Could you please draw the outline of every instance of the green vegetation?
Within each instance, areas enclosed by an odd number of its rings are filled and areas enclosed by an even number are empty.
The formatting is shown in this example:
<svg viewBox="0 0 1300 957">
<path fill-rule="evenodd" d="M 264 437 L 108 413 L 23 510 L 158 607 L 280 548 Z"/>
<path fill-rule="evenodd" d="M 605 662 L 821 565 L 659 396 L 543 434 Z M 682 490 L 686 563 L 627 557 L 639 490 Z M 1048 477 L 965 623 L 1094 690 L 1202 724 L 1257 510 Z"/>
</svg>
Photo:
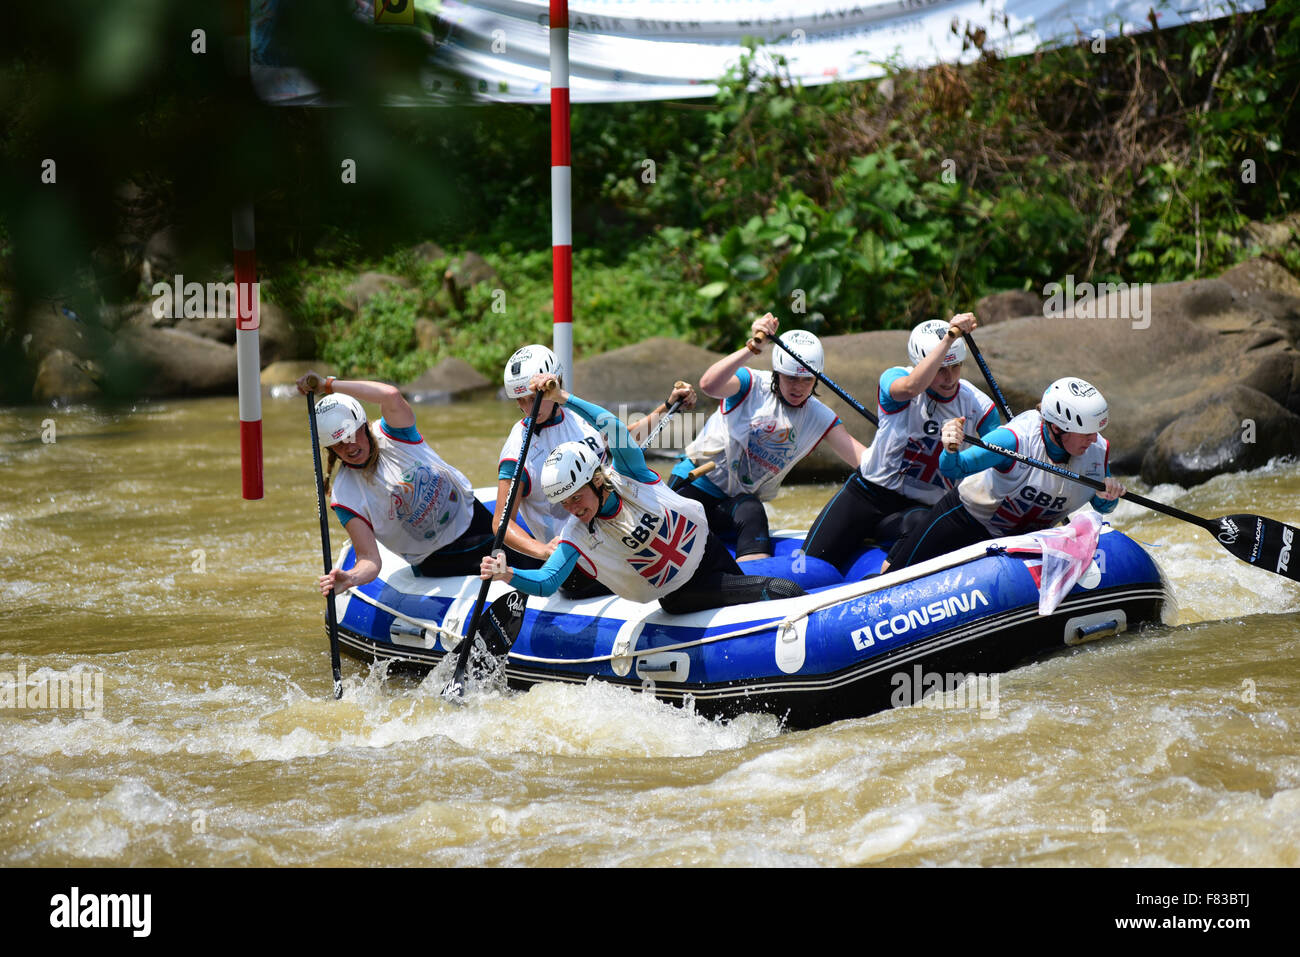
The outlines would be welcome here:
<svg viewBox="0 0 1300 957">
<path fill-rule="evenodd" d="M 1165 281 L 1215 275 L 1236 261 L 1264 252 L 1300 273 L 1300 238 L 1261 251 L 1243 233 L 1246 222 L 1287 218 L 1300 200 L 1300 0 L 1277 0 L 1262 11 L 1181 28 L 1076 45 L 1006 61 L 993 52 L 997 24 L 965 24 L 973 64 L 891 73 L 882 81 L 803 88 L 790 82 L 781 59 L 756 44 L 728 76 L 715 100 L 576 106 L 573 115 L 576 350 L 583 356 L 656 335 L 679 336 L 715 348 L 735 348 L 754 314 L 772 310 L 786 322 L 829 333 L 902 326 L 970 307 L 985 294 L 1061 281 Z M 248 93 L 186 55 L 152 72 L 176 77 L 166 90 L 146 71 L 126 70 L 112 92 L 71 89 L 86 77 L 63 67 L 67 37 L 34 47 L 0 74 L 8 173 L 35 167 L 54 138 L 89 203 L 57 206 L 47 195 L 1 196 L 0 265 L 17 301 L 13 313 L 78 276 L 100 300 L 142 295 L 138 274 L 102 252 L 121 234 L 175 223 L 181 248 L 211 264 L 228 260 L 228 198 L 245 190 L 257 203 L 259 264 L 264 293 L 291 310 L 315 337 L 319 355 L 347 373 L 407 381 L 444 356 L 459 356 L 494 378 L 503 357 L 521 342 L 550 338 L 549 118 L 546 107 L 491 106 L 409 110 L 381 109 L 379 83 L 357 92 L 340 78 L 393 70 L 410 51 L 383 46 L 396 40 L 345 23 L 327 31 L 314 19 L 308 32 L 285 40 L 325 89 L 348 88 L 355 105 L 330 111 L 248 106 Z M 483 256 L 498 278 L 452 296 L 445 274 L 470 249 Z M 360 273 L 374 270 L 407 280 L 355 311 L 343 291 Z M 140 191 L 130 215 L 154 220 L 134 227 L 111 197 L 128 180 Z M 167 31 L 188 20 L 168 6 L 152 28 Z M 339 160 L 357 160 L 357 185 L 340 184 Z M 447 255 L 424 259 L 412 250 L 426 240 L 441 244 Z M 205 142 L 203 130 L 232 127 L 242 135 Z M 17 339 L 14 320 L 5 319 L 0 338 Z M 52 84 L 57 95 L 21 96 Z M 74 142 L 83 123 L 93 144 Z"/>
<path fill-rule="evenodd" d="M 1051 281 L 1167 281 L 1215 275 L 1235 262 L 1265 252 L 1298 269 L 1300 240 L 1262 251 L 1242 235 L 1247 222 L 1285 217 L 1300 199 L 1300 123 L 1293 108 L 1300 85 L 1300 0 L 1283 0 L 1259 13 L 1108 41 L 1102 53 L 1093 41 L 1006 61 L 992 54 L 989 33 L 968 25 L 967 40 L 982 53 L 974 65 L 892 73 L 886 81 L 804 88 L 790 83 L 781 60 L 757 44 L 727 78 L 715 102 L 581 106 L 574 109 L 575 309 L 578 352 L 585 355 L 657 334 L 680 335 L 709 347 L 734 348 L 752 315 L 771 309 L 786 322 L 827 334 L 904 325 L 965 308 L 992 291 L 1041 288 Z M 480 298 L 461 314 L 437 305 L 438 263 L 426 269 L 404 333 L 411 339 L 415 314 L 438 314 L 446 336 L 414 365 L 448 354 L 460 355 L 490 375 L 517 342 L 550 337 L 549 251 L 520 252 L 546 241 L 548 208 L 537 159 L 546 156 L 546 111 L 494 107 L 470 119 L 472 149 L 491 170 L 491 190 L 474 189 L 472 223 L 453 250 L 480 250 L 498 271 L 509 308 L 494 315 Z M 372 320 L 365 314 L 345 325 L 308 308 L 328 357 L 346 367 L 399 377 L 400 360 L 349 345 Z M 495 201 L 505 215 L 481 215 Z M 385 306 L 378 329 L 392 322 Z"/>
</svg>

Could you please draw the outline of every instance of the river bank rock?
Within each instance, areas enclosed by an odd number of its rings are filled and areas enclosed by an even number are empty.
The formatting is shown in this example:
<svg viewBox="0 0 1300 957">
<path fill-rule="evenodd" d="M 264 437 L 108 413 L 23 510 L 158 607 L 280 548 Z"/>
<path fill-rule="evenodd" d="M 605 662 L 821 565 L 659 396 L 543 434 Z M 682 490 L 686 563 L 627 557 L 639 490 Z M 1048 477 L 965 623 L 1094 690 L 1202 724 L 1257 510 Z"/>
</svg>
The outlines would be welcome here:
<svg viewBox="0 0 1300 957">
<path fill-rule="evenodd" d="M 1014 413 L 1035 407 L 1049 383 L 1068 375 L 1082 377 L 1101 389 L 1111 407 L 1111 422 L 1106 431 L 1115 473 L 1142 475 L 1147 482 L 1200 482 L 1218 473 L 1252 468 L 1277 455 L 1300 455 L 1300 436 L 1291 420 L 1300 412 L 1300 281 L 1271 260 L 1257 259 L 1240 264 L 1216 279 L 1105 289 L 1080 285 L 1047 300 L 1031 315 L 1005 316 L 977 331 L 975 339 Z M 653 407 L 676 377 L 698 383 L 700 374 L 721 355 L 674 341 L 655 339 L 577 363 L 577 393 L 603 404 Z M 823 337 L 827 376 L 874 414 L 879 376 L 890 366 L 907 364 L 907 330 L 892 330 Z M 850 468 L 822 446 L 791 474 L 796 479 L 839 480 Z M 856 411 L 820 384 L 816 393 L 839 414 L 850 433 L 868 445 L 876 430 Z M 967 360 L 964 377 L 992 395 L 975 361 Z M 1030 299 L 1009 300 L 1012 313 L 1033 304 Z M 751 368 L 770 369 L 769 353 L 751 364 Z M 1256 422 L 1254 441 L 1246 441 L 1246 419 Z M 703 398 L 701 412 L 710 413 L 717 403 Z"/>
<path fill-rule="evenodd" d="M 653 338 L 577 362 L 574 374 L 566 379 L 566 389 L 572 385 L 575 394 L 605 407 L 625 418 L 652 410 L 666 399 L 676 380 L 681 379 L 695 385 L 698 397 L 697 407 L 689 418 L 683 415 L 672 433 L 688 443 L 695 431 L 683 431 L 683 423 L 696 423 L 701 428 L 706 417 L 717 408 L 718 402 L 699 391 L 700 376 L 723 355 L 677 339 Z"/>
<path fill-rule="evenodd" d="M 122 330 L 104 359 L 106 392 L 117 395 L 155 397 L 232 394 L 237 391 L 237 362 L 235 348 L 193 334 L 170 328 L 146 329 L 135 327 Z"/>
<path fill-rule="evenodd" d="M 996 293 L 986 296 L 977 302 L 974 311 L 980 324 L 986 326 L 1014 318 L 1042 315 L 1043 301 L 1039 295 L 1030 291 L 1014 290 Z"/>
<path fill-rule="evenodd" d="M 412 284 L 409 280 L 396 276 L 374 272 L 365 272 L 343 290 L 343 300 L 352 311 L 359 313 L 370 300 L 379 293 L 410 288 Z"/>
<path fill-rule="evenodd" d="M 1201 483 L 1222 472 L 1260 467 L 1276 456 L 1294 455 L 1300 447 L 1300 418 L 1258 390 L 1236 384 L 1220 394 L 1206 397 L 1163 429 L 1143 457 L 1141 471 L 1142 479 L 1151 484 L 1174 482 L 1185 487 Z"/>
<path fill-rule="evenodd" d="M 84 360 L 63 349 L 54 349 L 43 358 L 38 369 L 33 389 L 33 398 L 40 403 L 73 403 L 91 401 L 101 396 L 99 381 L 100 372 L 92 361 Z"/>
<path fill-rule="evenodd" d="M 496 384 L 481 374 L 465 361 L 452 357 L 443 360 L 410 383 L 399 387 L 412 403 L 444 403 L 459 399 L 489 396 L 495 390 Z"/>
<path fill-rule="evenodd" d="M 1099 388 L 1109 401 L 1112 421 L 1107 430 L 1113 471 L 1126 474 L 1141 472 L 1149 482 L 1178 481 L 1194 472 L 1180 466 L 1167 471 L 1168 455 L 1147 459 L 1147 454 L 1166 427 L 1243 385 L 1284 410 L 1296 408 L 1300 401 L 1300 296 L 1291 293 L 1293 277 L 1273 264 L 1253 260 L 1217 279 L 1161 284 L 1073 303 L 1065 302 L 1057 315 L 1011 319 L 978 331 L 975 338 L 1014 412 L 1033 407 L 1049 383 L 1067 374 L 1082 377 Z M 1253 467 L 1256 449 L 1225 450 L 1217 472 Z M 969 362 L 964 376 L 989 392 L 977 366 Z M 1300 454 L 1300 446 L 1285 446 L 1286 431 L 1276 454 Z M 1177 431 L 1167 441 L 1200 433 Z M 1052 314 L 1050 299 L 1043 310 Z"/>
<path fill-rule="evenodd" d="M 262 388 L 269 389 L 279 386 L 294 386 L 298 379 L 308 372 L 313 371 L 324 377 L 339 375 L 337 369 L 330 364 L 317 360 L 283 360 L 269 364 L 260 371 L 260 384 Z"/>
<path fill-rule="evenodd" d="M 50 353 L 61 350 L 83 360 L 92 359 L 102 354 L 112 345 L 112 337 L 108 330 L 78 315 L 57 302 L 45 302 L 28 310 L 23 326 L 26 330 L 23 343 L 24 352 L 38 365 Z"/>
</svg>

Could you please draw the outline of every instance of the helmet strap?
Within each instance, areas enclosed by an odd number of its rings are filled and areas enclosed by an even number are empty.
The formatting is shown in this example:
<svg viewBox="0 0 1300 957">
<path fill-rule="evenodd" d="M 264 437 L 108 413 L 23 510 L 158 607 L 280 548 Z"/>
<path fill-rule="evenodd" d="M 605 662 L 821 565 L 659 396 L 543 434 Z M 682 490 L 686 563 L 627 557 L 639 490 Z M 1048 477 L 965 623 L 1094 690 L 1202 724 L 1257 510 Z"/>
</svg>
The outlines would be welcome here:
<svg viewBox="0 0 1300 957">
<path fill-rule="evenodd" d="M 588 481 L 587 485 L 593 492 L 597 501 L 597 507 L 588 528 L 589 532 L 594 533 L 599 514 L 604 505 L 611 487 L 607 481 L 602 482 L 598 487 L 594 480 L 597 473 L 593 474 L 592 478 Z"/>
</svg>

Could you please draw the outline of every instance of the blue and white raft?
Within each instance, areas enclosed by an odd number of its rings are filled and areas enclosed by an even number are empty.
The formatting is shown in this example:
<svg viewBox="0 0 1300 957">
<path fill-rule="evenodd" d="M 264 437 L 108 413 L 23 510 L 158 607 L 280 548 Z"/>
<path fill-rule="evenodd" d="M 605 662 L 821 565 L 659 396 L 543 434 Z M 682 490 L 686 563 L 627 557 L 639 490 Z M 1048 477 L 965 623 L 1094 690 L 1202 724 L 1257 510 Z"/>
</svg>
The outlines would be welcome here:
<svg viewBox="0 0 1300 957">
<path fill-rule="evenodd" d="M 725 718 L 744 712 L 775 713 L 789 728 L 806 728 L 917 702 L 924 690 L 917 678 L 963 676 L 990 675 L 1061 649 L 1159 622 L 1170 592 L 1155 562 L 1134 540 L 1104 525 L 1088 569 L 1049 615 L 1039 614 L 1041 561 L 1022 537 L 979 543 L 894 573 L 862 579 L 879 568 L 885 554 L 876 547 L 864 553 L 845 576 L 827 563 L 801 556 L 802 535 L 777 532 L 775 557 L 743 566 L 748 573 L 789 576 L 810 593 L 806 596 L 679 615 L 609 595 L 585 599 L 529 598 L 522 627 L 505 664 L 509 686 L 521 690 L 546 681 L 581 683 L 594 679 L 653 692 L 659 699 L 680 704 L 692 699 L 698 714 Z M 460 642 L 482 582 L 477 579 L 418 577 L 404 560 L 381 547 L 382 566 L 379 578 L 338 598 L 340 647 L 353 657 L 430 669 Z M 489 593 L 490 601 L 511 590 L 497 581 Z M 345 568 L 355 561 L 349 544 L 339 559 Z"/>
</svg>

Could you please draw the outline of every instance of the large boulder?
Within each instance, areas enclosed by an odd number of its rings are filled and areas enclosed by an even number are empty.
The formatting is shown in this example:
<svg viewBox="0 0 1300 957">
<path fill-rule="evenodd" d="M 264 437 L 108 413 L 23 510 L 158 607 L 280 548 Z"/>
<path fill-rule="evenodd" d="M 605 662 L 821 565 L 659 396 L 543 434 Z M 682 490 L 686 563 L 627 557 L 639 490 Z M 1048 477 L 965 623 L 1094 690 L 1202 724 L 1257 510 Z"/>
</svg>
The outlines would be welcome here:
<svg viewBox="0 0 1300 957">
<path fill-rule="evenodd" d="M 1043 305 L 1042 298 L 1036 293 L 1020 290 L 992 293 L 978 301 L 974 310 L 980 325 L 986 326 L 1005 321 L 1009 319 L 1042 315 Z"/>
<path fill-rule="evenodd" d="M 620 405 L 642 411 L 652 409 L 665 399 L 678 378 L 698 387 L 701 375 L 723 355 L 677 339 L 657 337 L 576 362 L 574 373 L 566 382 L 581 397 L 614 410 Z M 716 401 L 700 393 L 697 411 L 710 412 L 718 406 Z"/>
<path fill-rule="evenodd" d="M 42 359 L 38 368 L 33 389 L 33 399 L 39 403 L 72 403 L 89 401 L 99 397 L 101 393 L 98 383 L 98 371 L 93 363 L 80 359 L 76 355 L 61 349 L 54 349 Z"/>
<path fill-rule="evenodd" d="M 355 281 L 345 288 L 343 298 L 346 305 L 355 312 L 360 312 L 369 300 L 379 293 L 410 288 L 411 282 L 401 277 L 374 272 L 364 272 Z"/>
<path fill-rule="evenodd" d="M 1136 473 L 1160 432 L 1190 409 L 1241 384 L 1259 391 L 1286 408 L 1300 406 L 1300 299 L 1276 288 L 1285 284 L 1267 268 L 1249 266 L 1221 279 L 1155 285 L 1139 289 L 1135 298 L 1113 295 L 1053 311 L 1050 298 L 1044 309 L 1051 317 L 1013 319 L 979 331 L 976 336 L 984 356 L 1014 411 L 1033 407 L 1049 383 L 1067 374 L 1082 377 L 1097 386 L 1109 400 L 1112 415 L 1105 435 L 1111 442 L 1113 468 L 1119 473 Z M 1244 294 L 1239 286 L 1260 281 L 1260 275 L 1269 276 L 1273 286 Z M 964 373 L 969 380 L 985 388 L 978 367 L 971 365 Z M 1225 459 L 1221 472 L 1247 467 Z"/>
<path fill-rule="evenodd" d="M 440 245 L 431 241 L 427 241 L 414 246 L 410 251 L 413 258 L 423 262 L 432 262 L 447 259 L 447 253 Z"/>
<path fill-rule="evenodd" d="M 145 396 L 180 396 L 236 393 L 238 385 L 236 348 L 189 333 L 168 328 L 149 329 L 138 327 L 122 329 L 116 342 L 105 358 L 106 390 L 120 395 Z"/>
<path fill-rule="evenodd" d="M 482 395 L 489 395 L 496 387 L 495 383 L 485 377 L 467 363 L 457 358 L 447 358 L 428 370 L 417 379 L 401 387 L 402 392 L 414 403 L 442 403 Z"/>
<path fill-rule="evenodd" d="M 301 356 L 300 347 L 301 340 L 293 320 L 288 311 L 274 303 L 262 301 L 259 306 L 259 348 L 260 364 L 264 366 L 274 362 L 297 359 Z M 233 327 L 234 323 L 229 321 L 228 326 Z"/>
<path fill-rule="evenodd" d="M 60 350 L 82 359 L 91 359 L 103 354 L 112 344 L 111 334 L 105 329 L 81 316 L 57 302 L 44 302 L 28 310 L 23 327 L 26 331 L 23 344 L 24 350 L 30 361 L 37 363 L 50 353 Z"/>
<path fill-rule="evenodd" d="M 499 276 L 490 264 L 477 253 L 470 251 L 451 263 L 444 273 L 444 287 L 456 311 L 463 311 L 467 304 L 467 295 L 469 290 L 480 283 L 487 283 L 495 286 L 500 284 Z"/>
<path fill-rule="evenodd" d="M 1170 482 L 1185 486 L 1203 482 L 1224 471 L 1234 471 L 1262 466 L 1275 456 L 1300 454 L 1300 417 L 1290 412 L 1260 391 L 1237 384 L 1221 394 L 1206 397 L 1163 429 L 1142 459 L 1141 478 L 1152 485 Z"/>
<path fill-rule="evenodd" d="M 317 360 L 281 360 L 269 364 L 260 371 L 260 386 L 269 389 L 278 386 L 293 386 L 303 374 L 313 371 L 322 376 L 338 375 L 337 369 L 328 363 Z"/>
</svg>

